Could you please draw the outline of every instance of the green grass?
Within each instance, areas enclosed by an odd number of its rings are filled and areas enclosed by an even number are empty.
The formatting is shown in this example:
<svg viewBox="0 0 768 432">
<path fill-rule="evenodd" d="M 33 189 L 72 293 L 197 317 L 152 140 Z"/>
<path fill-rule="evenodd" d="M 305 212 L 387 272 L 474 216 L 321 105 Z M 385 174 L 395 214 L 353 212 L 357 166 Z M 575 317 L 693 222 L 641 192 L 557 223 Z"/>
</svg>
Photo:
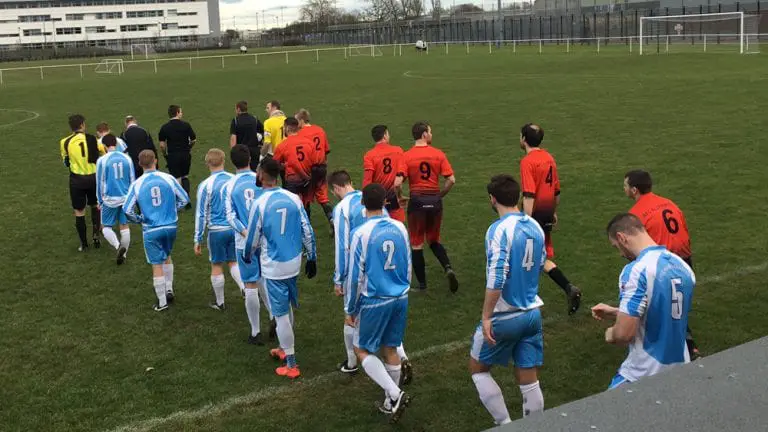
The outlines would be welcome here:
<svg viewBox="0 0 768 432">
<path fill-rule="evenodd" d="M 468 345 L 461 343 L 416 356 L 412 406 L 398 426 L 387 426 L 372 408 L 381 391 L 364 376 L 314 379 L 329 372 L 343 356 L 341 303 L 331 294 L 332 248 L 319 211 L 313 217 L 318 239 L 320 274 L 315 280 L 300 279 L 302 308 L 297 313 L 297 355 L 305 377 L 292 384 L 276 377 L 267 350 L 244 344 L 249 330 L 242 302 L 230 280 L 226 288 L 230 310 L 222 315 L 206 308 L 210 295 L 207 260 L 192 255 L 192 214 L 182 214 L 174 256 L 178 304 L 167 314 L 152 313 L 153 293 L 149 266 L 144 262 L 139 228 L 135 226 L 128 264 L 115 268 L 111 249 L 76 254 L 76 236 L 68 198 L 67 173 L 58 156 L 58 139 L 66 133 L 66 115 L 83 112 L 91 127 L 104 119 L 118 128 L 124 115 L 131 113 L 154 134 L 160 129 L 168 103 L 179 103 L 200 137 L 194 155 L 193 186 L 206 177 L 202 157 L 208 147 L 226 147 L 234 102 L 246 97 L 258 112 L 264 100 L 279 98 L 289 113 L 305 106 L 328 132 L 332 148 L 330 167 L 350 169 L 359 182 L 362 154 L 370 145 L 369 127 L 382 121 L 390 126 L 394 142 L 408 147 L 410 124 L 424 118 L 434 125 L 435 142 L 452 160 L 458 183 L 445 202 L 444 240 L 462 282 L 460 293 L 451 296 L 443 286 L 436 261 L 428 257 L 429 294 L 412 296 L 405 348 L 412 353 L 455 342 L 467 342 L 480 316 L 484 283 L 483 233 L 494 218 L 488 206 L 485 185 L 491 175 L 505 171 L 517 175 L 521 155 L 517 144 L 519 125 L 532 120 L 544 125 L 547 146 L 558 159 L 563 192 L 555 243 L 560 266 L 584 292 L 584 310 L 568 318 L 562 293 L 545 277 L 540 289 L 545 302 L 545 366 L 540 375 L 548 408 L 605 389 L 625 353 L 603 343 L 603 327 L 588 317 L 588 306 L 617 298 L 616 279 L 624 261 L 611 249 L 602 231 L 608 218 L 632 205 L 621 193 L 623 172 L 640 166 L 653 172 L 658 192 L 674 199 L 685 210 L 691 230 L 699 280 L 691 323 L 703 351 L 710 354 L 766 333 L 764 274 L 760 269 L 712 283 L 706 279 L 763 262 L 768 254 L 768 207 L 763 190 L 768 156 L 761 144 L 768 129 L 764 114 L 768 108 L 765 56 L 685 54 L 647 57 L 629 56 L 627 46 L 576 49 L 569 55 L 549 46 L 541 56 L 533 46 L 489 52 L 479 47 L 417 56 L 408 48 L 402 57 L 352 58 L 293 54 L 289 66 L 280 57 L 227 62 L 225 70 L 215 61 L 164 67 L 158 71 L 129 64 L 121 77 L 52 72 L 42 81 L 32 73 L 7 73 L 0 94 L 0 171 L 3 182 L 0 306 L 0 431 L 104 431 L 132 423 L 139 430 L 454 430 L 477 430 L 492 426 L 467 373 Z M 520 416 L 518 392 L 509 369 L 494 373 L 504 390 L 513 416 Z M 208 412 L 198 409 L 271 387 L 287 389 L 272 398 L 245 398 Z M 179 411 L 196 413 L 149 425 L 139 422 Z M 10 126 L 30 115 L 6 109 L 23 109 L 41 114 L 36 120 Z"/>
</svg>

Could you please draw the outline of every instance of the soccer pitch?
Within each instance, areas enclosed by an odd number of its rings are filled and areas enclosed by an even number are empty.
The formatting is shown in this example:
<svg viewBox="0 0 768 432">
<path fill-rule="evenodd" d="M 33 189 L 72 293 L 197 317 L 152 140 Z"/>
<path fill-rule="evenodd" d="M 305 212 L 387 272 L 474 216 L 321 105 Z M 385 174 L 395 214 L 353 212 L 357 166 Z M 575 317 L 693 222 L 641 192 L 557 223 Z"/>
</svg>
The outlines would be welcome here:
<svg viewBox="0 0 768 432">
<path fill-rule="evenodd" d="M 641 167 L 654 174 L 655 191 L 676 201 L 688 218 L 698 279 L 690 325 L 705 356 L 768 333 L 765 280 L 768 252 L 768 201 L 764 192 L 768 154 L 765 149 L 768 57 L 718 53 L 636 56 L 623 45 L 604 47 L 598 55 L 594 46 L 574 46 L 569 55 L 560 46 L 504 48 L 489 54 L 487 46 L 476 45 L 467 54 L 462 46 L 434 47 L 429 55 L 418 55 L 409 47 L 398 57 L 387 47 L 381 57 L 344 58 L 343 52 L 291 53 L 288 65 L 281 55 L 229 57 L 223 69 L 219 59 L 195 60 L 191 72 L 186 61 L 164 62 L 156 74 L 151 63 L 126 63 L 124 75 L 96 75 L 91 68 L 82 80 L 76 69 L 47 69 L 44 81 L 35 70 L 6 72 L 0 92 L 0 171 L 3 184 L 0 303 L 0 431 L 189 430 L 343 430 L 464 431 L 490 428 L 493 421 L 480 403 L 467 370 L 469 339 L 480 317 L 484 287 L 484 233 L 494 217 L 484 188 L 491 175 L 504 172 L 519 177 L 519 126 L 532 120 L 545 128 L 545 145 L 558 160 L 563 192 L 554 242 L 559 266 L 584 293 L 580 312 L 567 317 L 563 293 L 543 276 L 545 364 L 540 376 L 547 408 L 606 389 L 626 351 L 603 343 L 603 325 L 593 321 L 588 311 L 597 302 L 616 302 L 618 275 L 624 263 L 603 235 L 608 219 L 632 205 L 622 192 L 623 173 Z M 303 376 L 294 382 L 275 376 L 267 348 L 246 345 L 249 328 L 242 299 L 228 276 L 226 313 L 207 308 L 211 294 L 208 260 L 192 254 L 193 214 L 183 212 L 174 253 L 176 304 L 168 313 L 154 314 L 150 267 L 144 262 L 140 227 L 134 226 L 127 264 L 117 268 L 109 245 L 79 255 L 68 195 L 68 174 L 59 157 L 58 140 L 67 134 L 67 114 L 82 112 L 91 131 L 103 120 L 119 132 L 124 115 L 131 114 L 156 137 L 169 103 L 180 104 L 200 139 L 193 152 L 192 184 L 194 188 L 207 174 L 202 158 L 209 147 L 228 148 L 228 124 L 239 99 L 246 99 L 261 118 L 263 101 L 279 99 L 288 114 L 305 107 L 330 136 L 330 169 L 347 168 L 360 183 L 363 154 L 372 144 L 368 131 L 376 123 L 389 124 L 394 144 L 410 147 L 410 126 L 417 120 L 431 121 L 435 144 L 446 152 L 456 172 L 457 184 L 445 201 L 444 241 L 462 284 L 456 296 L 449 293 L 435 259 L 427 252 L 429 293 L 411 295 L 405 346 L 414 361 L 413 402 L 398 426 L 388 426 L 372 405 L 382 393 L 364 374 L 351 378 L 334 372 L 335 365 L 344 358 L 341 301 L 332 294 L 333 244 L 318 206 L 312 207 L 320 260 L 317 279 L 299 278 L 301 308 L 296 315 L 296 349 Z M 511 370 L 496 368 L 494 375 L 505 393 L 512 418 L 520 417 L 520 397 Z"/>
</svg>

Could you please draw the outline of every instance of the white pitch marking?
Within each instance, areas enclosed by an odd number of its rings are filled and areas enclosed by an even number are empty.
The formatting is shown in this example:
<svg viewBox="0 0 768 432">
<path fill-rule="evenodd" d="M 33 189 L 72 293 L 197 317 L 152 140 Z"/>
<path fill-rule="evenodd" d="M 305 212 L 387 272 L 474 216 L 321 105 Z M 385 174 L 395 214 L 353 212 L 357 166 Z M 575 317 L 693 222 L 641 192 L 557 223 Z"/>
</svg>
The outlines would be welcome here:
<svg viewBox="0 0 768 432">
<path fill-rule="evenodd" d="M 32 115 L 29 117 L 15 122 L 3 124 L 0 124 L 0 128 L 3 128 L 18 125 L 30 121 L 34 120 L 40 117 L 39 113 L 33 111 L 21 109 L 6 109 L 0 108 L 0 111 L 15 112 L 19 112 L 28 114 Z"/>
<path fill-rule="evenodd" d="M 290 385 L 277 385 L 267 387 L 260 390 L 243 395 L 232 397 L 217 403 L 210 403 L 193 410 L 181 410 L 166 416 L 153 418 L 125 425 L 111 430 L 111 432 L 139 432 L 150 431 L 169 422 L 177 420 L 194 420 L 203 418 L 207 416 L 217 416 L 237 406 L 252 405 L 262 401 L 289 392 L 296 388 Z M 727 273 L 703 278 L 697 285 L 716 283 L 751 274 L 763 273 L 768 267 L 768 261 L 761 264 L 746 267 Z M 433 354 L 449 352 L 469 346 L 471 342 L 467 339 L 429 347 L 410 355 L 411 358 L 418 358 Z M 305 389 L 323 384 L 343 377 L 341 373 L 335 371 L 316 376 L 302 381 L 300 388 Z M 565 412 L 560 415 L 567 416 Z M 545 322 L 550 321 L 545 318 Z"/>
</svg>

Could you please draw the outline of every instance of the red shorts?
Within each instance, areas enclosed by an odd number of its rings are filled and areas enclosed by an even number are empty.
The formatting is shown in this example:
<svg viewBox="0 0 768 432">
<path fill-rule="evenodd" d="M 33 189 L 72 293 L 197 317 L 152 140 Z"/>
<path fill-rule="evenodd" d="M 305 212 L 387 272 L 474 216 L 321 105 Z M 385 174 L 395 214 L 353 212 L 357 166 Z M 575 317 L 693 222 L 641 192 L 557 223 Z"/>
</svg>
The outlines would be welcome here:
<svg viewBox="0 0 768 432">
<path fill-rule="evenodd" d="M 329 203 L 327 182 L 324 180 L 316 185 L 315 184 L 314 191 L 314 197 L 317 202 L 322 205 Z"/>
<path fill-rule="evenodd" d="M 555 257 L 553 245 L 552 243 L 551 232 L 546 232 L 545 235 L 545 247 L 548 260 L 549 259 L 551 259 Z"/>
<path fill-rule="evenodd" d="M 406 215 L 405 216 L 405 211 L 402 207 L 394 210 L 388 210 L 389 214 L 390 217 L 403 223 L 405 223 Z"/>
<path fill-rule="evenodd" d="M 422 246 L 426 236 L 426 241 L 430 244 L 440 241 L 440 234 L 442 219 L 442 210 L 438 211 L 416 211 L 408 213 L 408 228 L 411 246 L 416 247 Z"/>
</svg>

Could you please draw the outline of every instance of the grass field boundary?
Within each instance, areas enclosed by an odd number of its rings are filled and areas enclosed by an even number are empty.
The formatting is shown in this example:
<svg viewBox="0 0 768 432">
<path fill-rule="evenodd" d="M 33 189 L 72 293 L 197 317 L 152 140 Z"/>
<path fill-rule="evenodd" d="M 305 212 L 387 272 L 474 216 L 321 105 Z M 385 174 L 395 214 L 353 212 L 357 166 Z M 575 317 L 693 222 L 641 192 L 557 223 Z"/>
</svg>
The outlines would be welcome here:
<svg viewBox="0 0 768 432">
<path fill-rule="evenodd" d="M 0 111 L 11 112 L 19 112 L 23 113 L 30 114 L 30 117 L 17 121 L 9 123 L 4 124 L 0 124 L 0 128 L 10 127 L 31 121 L 35 120 L 40 117 L 40 114 L 34 111 L 21 109 L 0 108 Z"/>
<path fill-rule="evenodd" d="M 567 37 L 557 38 L 533 38 L 523 39 L 472 41 L 429 41 L 424 55 L 443 47 L 446 54 L 449 54 L 449 46 L 463 46 L 469 54 L 470 47 L 487 46 L 489 53 L 493 53 L 494 47 L 511 46 L 514 52 L 518 46 L 526 45 L 531 46 L 538 45 L 539 52 L 542 52 L 544 46 L 559 45 L 566 47 L 566 52 L 570 52 L 570 47 L 579 44 L 594 45 L 598 54 L 602 46 L 613 44 L 625 44 L 630 54 L 639 49 L 632 49 L 636 44 L 639 48 L 640 36 L 616 36 L 610 37 L 576 38 Z M 397 44 L 376 44 L 275 51 L 249 54 L 225 54 L 205 56 L 166 57 L 138 60 L 124 60 L 122 64 L 152 64 L 156 74 L 158 70 L 158 64 L 166 62 L 187 62 L 191 71 L 193 67 L 193 61 L 219 59 L 222 69 L 226 69 L 226 58 L 244 58 L 252 57 L 254 65 L 258 65 L 259 57 L 279 55 L 285 57 L 285 62 L 289 63 L 291 54 L 301 54 L 314 53 L 318 63 L 321 53 L 343 52 L 344 59 L 348 59 L 352 49 L 371 49 L 371 57 L 381 56 L 390 47 L 394 56 L 402 56 L 402 46 L 413 46 L 413 44 L 395 43 Z M 664 40 L 665 53 L 669 52 L 669 45 L 677 40 L 687 44 L 695 45 L 695 41 L 699 39 L 702 51 L 706 52 L 707 40 L 715 40 L 717 45 L 739 45 L 739 34 L 733 33 L 721 34 L 680 34 L 650 35 L 642 38 L 651 41 L 656 41 L 658 46 Z M 45 70 L 56 69 L 77 69 L 82 80 L 85 76 L 85 70 L 102 64 L 100 59 L 98 62 L 61 64 L 0 68 L 0 85 L 5 85 L 7 72 L 32 71 L 39 72 L 40 80 L 45 80 Z M 749 37 L 768 37 L 768 33 L 744 34 Z M 735 41 L 729 40 L 737 37 Z"/>
<path fill-rule="evenodd" d="M 251 405 L 289 392 L 295 389 L 303 389 L 314 387 L 345 378 L 346 377 L 337 371 L 333 371 L 310 378 L 297 383 L 269 386 L 253 392 L 238 396 L 231 397 L 218 403 L 210 403 L 198 408 L 190 410 L 181 410 L 162 417 L 156 417 L 124 425 L 111 430 L 109 432 L 146 432 L 172 421 L 181 420 L 193 420 L 221 414 L 235 407 Z M 758 274 L 768 270 L 768 261 L 759 264 L 743 267 L 733 271 L 704 277 L 697 282 L 697 286 L 718 283 L 752 274 Z M 411 354 L 410 358 L 417 359 L 428 355 L 445 353 L 468 347 L 470 343 L 469 333 L 466 339 L 429 347 Z M 544 323 L 549 322 L 555 317 L 548 319 L 545 316 Z"/>
</svg>

